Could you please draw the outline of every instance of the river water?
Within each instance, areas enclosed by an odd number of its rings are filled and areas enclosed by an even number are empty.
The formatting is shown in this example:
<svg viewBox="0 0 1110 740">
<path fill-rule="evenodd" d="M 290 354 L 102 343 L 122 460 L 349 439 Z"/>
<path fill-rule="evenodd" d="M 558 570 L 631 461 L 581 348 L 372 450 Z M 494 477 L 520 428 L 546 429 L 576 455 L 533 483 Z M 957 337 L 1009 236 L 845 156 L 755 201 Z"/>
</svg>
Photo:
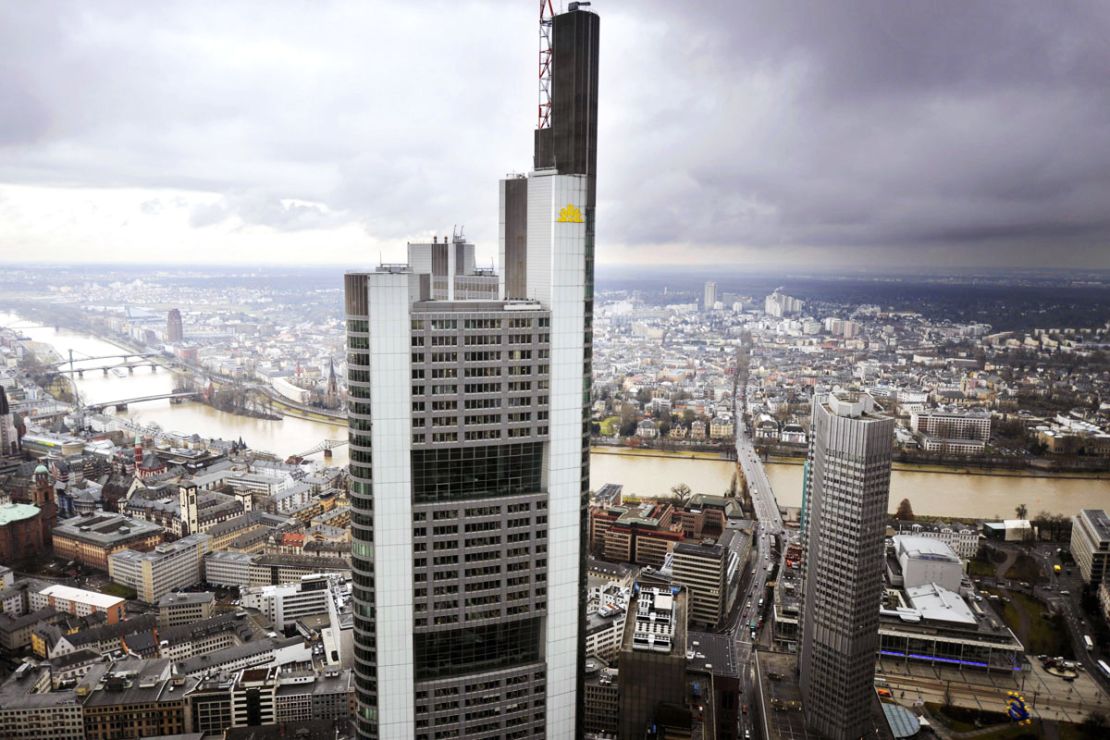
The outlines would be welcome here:
<svg viewBox="0 0 1110 740">
<path fill-rule="evenodd" d="M 172 404 L 167 399 L 131 405 L 119 414 L 145 424 L 155 422 L 166 432 L 196 433 L 204 438 L 243 439 L 251 448 L 272 452 L 283 457 L 311 449 L 325 439 L 346 439 L 346 430 L 338 426 L 289 417 L 276 421 L 256 419 L 220 411 L 204 404 L 192 402 Z M 87 403 L 100 402 L 167 393 L 173 389 L 174 379 L 170 372 L 160 366 L 155 373 L 148 367 L 141 367 L 121 378 L 110 372 L 106 376 L 98 369 L 75 379 L 82 398 Z M 121 348 L 97 338 L 51 327 L 36 327 L 12 314 L 0 312 L 0 326 L 11 326 L 36 341 L 51 345 L 65 360 L 72 348 L 75 358 L 120 354 Z M 335 448 L 331 464 L 344 466 L 347 462 L 346 447 Z M 113 361 L 75 362 L 75 367 L 103 365 Z M 322 460 L 322 453 L 316 453 L 311 459 Z"/>
<path fill-rule="evenodd" d="M 893 512 L 904 497 L 910 499 L 914 513 L 927 515 L 995 519 L 1013 518 L 1015 507 L 1023 503 L 1031 516 L 1044 511 L 1072 516 L 1083 508 L 1110 508 L 1110 480 L 938 473 L 895 470 L 892 474 L 889 510 Z M 735 464 L 725 461 L 664 457 L 647 457 L 595 452 L 591 459 L 591 485 L 595 488 L 607 482 L 622 483 L 626 493 L 646 495 L 666 495 L 674 484 L 685 483 L 695 492 L 721 495 L 729 486 Z M 802 465 L 768 464 L 767 470 L 777 501 L 781 506 L 797 507 L 801 505 Z"/>
<path fill-rule="evenodd" d="M 909 498 L 916 514 L 985 518 L 1011 518 L 1018 504 L 1025 504 L 1031 516 L 1043 510 L 1070 516 L 1082 508 L 1110 508 L 1110 480 L 1050 478 L 893 471 L 889 507 L 892 512 L 903 498 Z M 134 404 L 120 414 L 145 423 L 155 422 L 168 432 L 196 433 L 206 438 L 242 439 L 251 447 L 284 456 L 308 450 L 325 439 L 345 438 L 345 430 L 334 425 L 288 417 L 278 421 L 259 420 L 219 411 L 201 403 L 188 402 L 175 405 L 165 400 Z M 731 462 L 677 457 L 650 457 L 594 453 L 591 464 L 591 486 L 596 488 L 605 483 L 621 483 L 628 494 L 665 495 L 675 484 L 686 483 L 696 493 L 721 494 L 728 488 L 734 467 Z M 171 374 L 164 369 L 139 368 L 124 377 L 93 371 L 76 381 L 85 402 L 99 402 L 169 392 L 174 384 Z M 95 337 L 47 327 L 32 327 L 18 317 L 0 311 L 0 326 L 14 326 L 33 339 L 50 345 L 64 358 L 72 348 L 75 357 L 95 357 L 120 353 L 120 348 Z M 802 466 L 798 465 L 770 464 L 767 471 L 780 506 L 800 506 Z M 332 464 L 347 464 L 346 448 L 336 448 Z"/>
</svg>

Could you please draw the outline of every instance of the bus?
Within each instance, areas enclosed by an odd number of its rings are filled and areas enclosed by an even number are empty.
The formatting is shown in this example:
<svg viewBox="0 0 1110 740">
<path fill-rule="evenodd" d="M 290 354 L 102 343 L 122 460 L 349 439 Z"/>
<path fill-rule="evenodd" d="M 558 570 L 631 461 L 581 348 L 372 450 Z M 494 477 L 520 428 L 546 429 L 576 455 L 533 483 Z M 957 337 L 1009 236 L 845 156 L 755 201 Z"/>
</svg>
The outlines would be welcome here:
<svg viewBox="0 0 1110 740">
<path fill-rule="evenodd" d="M 1105 660 L 1099 660 L 1097 664 L 1100 670 L 1106 678 L 1110 679 L 1110 665 L 1107 664 Z"/>
<path fill-rule="evenodd" d="M 1089 635 L 1084 635 L 1083 640 L 1085 647 L 1088 653 L 1093 652 L 1094 646 L 1092 639 Z"/>
</svg>

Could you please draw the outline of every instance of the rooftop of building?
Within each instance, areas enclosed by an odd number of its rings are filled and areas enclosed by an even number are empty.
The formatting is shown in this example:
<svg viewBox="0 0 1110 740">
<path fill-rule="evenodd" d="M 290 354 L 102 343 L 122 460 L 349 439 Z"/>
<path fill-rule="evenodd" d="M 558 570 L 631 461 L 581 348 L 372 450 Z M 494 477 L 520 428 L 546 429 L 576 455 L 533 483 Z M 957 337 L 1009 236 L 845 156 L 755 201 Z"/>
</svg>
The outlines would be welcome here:
<svg viewBox="0 0 1110 740">
<path fill-rule="evenodd" d="M 1104 509 L 1082 509 L 1080 514 L 1094 531 L 1101 541 L 1105 541 L 1110 540 L 1110 518 Z"/>
<path fill-rule="evenodd" d="M 14 523 L 31 519 L 40 513 L 40 509 L 36 506 L 28 504 L 16 503 L 7 503 L 0 506 L 0 527 L 6 526 Z"/>
<path fill-rule="evenodd" d="M 972 611 L 960 596 L 937 584 L 924 584 L 919 586 L 909 587 L 905 592 L 913 608 L 918 611 L 923 619 L 931 621 L 950 622 L 968 625 L 975 625 L 977 620 Z"/>
<path fill-rule="evenodd" d="M 123 561 L 140 562 L 150 561 L 154 562 L 161 560 L 179 552 L 195 549 L 201 544 L 207 542 L 209 538 L 208 534 L 199 533 L 193 535 L 189 535 L 173 542 L 163 542 L 150 551 L 125 550 L 111 554 L 109 558 L 117 562 Z"/>
<path fill-rule="evenodd" d="M 622 579 L 628 576 L 631 572 L 631 568 L 625 564 L 606 561 L 593 556 L 588 556 L 588 571 L 598 575 L 613 578 Z"/>
<path fill-rule="evenodd" d="M 43 589 L 38 593 L 51 597 L 89 604 L 101 609 L 108 609 L 124 603 L 126 601 L 119 597 L 88 590 L 76 588 L 62 584 L 53 584 Z"/>
<path fill-rule="evenodd" d="M 196 680 L 181 677 L 171 678 L 170 660 L 164 659 L 144 659 L 128 658 L 112 664 L 111 668 L 99 678 L 95 688 L 84 701 L 86 709 L 100 706 L 105 707 L 162 702 L 183 701 L 184 694 L 195 685 Z"/>
<path fill-rule="evenodd" d="M 158 601 L 157 606 L 160 608 L 166 608 L 176 606 L 193 605 L 209 603 L 213 603 L 215 599 L 215 594 L 211 592 L 180 592 L 166 594 Z"/>
<path fill-rule="evenodd" d="M 335 569 L 349 569 L 350 565 L 347 559 L 340 557 L 332 557 L 305 555 L 283 554 L 266 554 L 255 555 L 255 563 L 261 565 L 269 565 L 295 567 L 319 567 Z"/>
<path fill-rule="evenodd" d="M 248 642 L 254 637 L 254 631 L 249 620 L 235 612 L 229 612 L 184 624 L 159 629 L 159 638 L 168 641 L 171 645 L 183 641 L 229 631 L 236 632 L 241 642 Z"/>
<path fill-rule="evenodd" d="M 674 548 L 674 554 L 679 555 L 687 555 L 717 559 L 727 557 L 732 540 L 736 535 L 734 530 L 726 529 L 716 540 L 708 539 L 697 542 L 689 541 L 678 543 Z"/>
<path fill-rule="evenodd" d="M 824 736 L 806 727 L 803 709 L 802 695 L 798 675 L 798 654 L 763 650 L 755 651 L 756 685 L 754 689 L 758 694 L 764 732 L 763 737 L 773 740 L 823 740 Z M 867 737 L 879 740 L 894 740 L 876 694 L 872 707 L 872 721 L 874 729 L 868 731 Z"/>
<path fill-rule="evenodd" d="M 734 651 L 735 643 L 731 635 L 690 631 L 687 637 L 687 670 L 710 673 L 714 675 L 735 677 L 739 675 L 739 666 Z"/>
<path fill-rule="evenodd" d="M 249 564 L 254 561 L 256 555 L 249 553 L 233 551 L 218 550 L 206 553 L 205 558 L 206 562 L 210 561 L 214 561 L 230 563 Z"/>
<path fill-rule="evenodd" d="M 162 534 L 162 528 L 157 524 L 113 513 L 95 512 L 64 521 L 54 528 L 54 537 L 61 536 L 98 545 L 107 545 L 139 539 Z"/>
<path fill-rule="evenodd" d="M 27 667 L 21 667 L 0 686 L 0 710 L 13 708 L 22 711 L 34 709 L 46 709 L 78 704 L 77 694 L 73 689 L 57 691 L 44 690 L 46 685 L 48 669 L 44 667 L 35 667 L 30 664 L 22 664 Z"/>
<path fill-rule="evenodd" d="M 830 413 L 837 416 L 859 419 L 865 421 L 872 421 L 888 419 L 871 395 L 865 392 L 856 391 L 834 390 L 826 395 L 820 402 L 826 409 Z"/>
<path fill-rule="evenodd" d="M 193 673 L 199 673 L 222 664 L 302 642 L 302 638 L 298 637 L 291 638 L 266 638 L 249 642 L 221 650 L 216 653 L 197 656 L 180 661 L 175 666 L 175 671 L 180 675 L 187 675 Z"/>
<path fill-rule="evenodd" d="M 903 554 L 911 559 L 943 561 L 959 564 L 960 560 L 949 545 L 939 539 L 916 535 L 895 535 L 893 539 L 895 550 L 900 558 Z"/>
</svg>

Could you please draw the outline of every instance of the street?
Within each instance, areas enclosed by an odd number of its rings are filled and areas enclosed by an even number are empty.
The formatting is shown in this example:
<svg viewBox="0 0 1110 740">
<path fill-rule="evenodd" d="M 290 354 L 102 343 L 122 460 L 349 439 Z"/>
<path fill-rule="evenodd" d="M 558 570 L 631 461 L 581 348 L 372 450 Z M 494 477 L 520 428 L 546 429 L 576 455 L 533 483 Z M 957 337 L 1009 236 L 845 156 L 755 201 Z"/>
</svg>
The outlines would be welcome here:
<svg viewBox="0 0 1110 740">
<path fill-rule="evenodd" d="M 751 720 L 753 710 L 753 683 L 752 654 L 761 635 L 761 628 L 754 632 L 749 628 L 752 621 L 759 625 L 764 614 L 770 612 L 771 604 L 763 603 L 769 567 L 772 563 L 772 538 L 782 538 L 784 534 L 783 521 L 766 472 L 747 433 L 744 421 L 746 375 L 746 351 L 738 369 L 734 398 L 736 456 L 752 500 L 753 516 L 756 521 L 753 537 L 750 577 L 747 588 L 739 599 L 740 605 L 738 617 L 729 629 L 736 643 L 735 655 L 740 669 L 740 702 L 749 709 L 740 715 L 739 735 L 743 738 L 745 731 L 752 731 Z"/>
</svg>

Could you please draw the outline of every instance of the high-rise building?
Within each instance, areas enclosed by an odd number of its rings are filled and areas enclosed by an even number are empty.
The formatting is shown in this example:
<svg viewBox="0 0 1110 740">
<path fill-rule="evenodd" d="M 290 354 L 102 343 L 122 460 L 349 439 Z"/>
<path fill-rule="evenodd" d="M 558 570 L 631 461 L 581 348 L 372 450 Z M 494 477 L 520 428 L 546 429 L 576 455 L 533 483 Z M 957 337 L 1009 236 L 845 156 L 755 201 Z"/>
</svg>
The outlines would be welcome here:
<svg viewBox="0 0 1110 740">
<path fill-rule="evenodd" d="M 713 281 L 707 281 L 704 286 L 703 307 L 703 311 L 712 311 L 717 301 L 717 284 Z"/>
<path fill-rule="evenodd" d="M 0 385 L 0 457 L 11 455 L 17 455 L 19 451 L 19 436 L 14 423 L 14 419 L 4 387 Z"/>
<path fill-rule="evenodd" d="M 167 343 L 174 344 L 182 342 L 184 336 L 182 318 L 179 309 L 175 308 L 169 310 L 167 318 L 167 326 L 166 339 Z"/>
<path fill-rule="evenodd" d="M 348 357 L 355 683 L 358 701 L 357 728 L 361 738 L 457 736 L 569 738 L 582 735 L 581 688 L 586 579 L 584 536 L 588 484 L 599 18 L 572 2 L 567 13 L 541 19 L 541 102 L 532 173 L 500 182 L 500 276 L 472 267 L 473 253 L 457 235 L 450 244 L 410 244 L 409 263 L 345 275 Z"/>
<path fill-rule="evenodd" d="M 894 419 L 883 414 L 869 394 L 837 391 L 813 398 L 812 435 L 806 480 L 802 631 L 800 679 L 807 724 L 833 740 L 853 740 L 864 735 L 870 722 L 875 659 L 878 648 L 879 610 L 882 590 L 885 520 L 888 502 Z"/>
<path fill-rule="evenodd" d="M 1110 580 L 1107 575 L 1110 571 L 1110 518 L 1104 510 L 1096 509 L 1083 509 L 1072 519 L 1071 552 L 1079 568 L 1082 579 L 1088 584 L 1096 587 L 1105 580 Z"/>
</svg>

